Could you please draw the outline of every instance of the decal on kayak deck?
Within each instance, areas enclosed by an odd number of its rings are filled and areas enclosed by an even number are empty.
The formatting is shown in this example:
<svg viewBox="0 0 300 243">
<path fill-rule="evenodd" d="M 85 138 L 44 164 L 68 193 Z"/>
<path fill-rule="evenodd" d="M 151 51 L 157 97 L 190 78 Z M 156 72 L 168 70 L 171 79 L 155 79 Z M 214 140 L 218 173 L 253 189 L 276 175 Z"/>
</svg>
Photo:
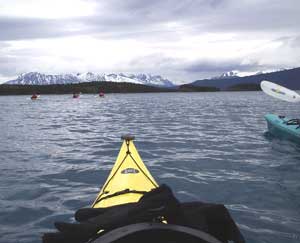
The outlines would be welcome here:
<svg viewBox="0 0 300 243">
<path fill-rule="evenodd" d="M 284 95 L 287 95 L 282 91 L 281 91 L 278 89 L 276 89 L 272 88 L 271 90 L 276 93 Z"/>
<path fill-rule="evenodd" d="M 132 168 L 127 168 L 123 170 L 122 169 L 121 174 L 135 174 L 139 173 L 139 170 Z"/>
</svg>

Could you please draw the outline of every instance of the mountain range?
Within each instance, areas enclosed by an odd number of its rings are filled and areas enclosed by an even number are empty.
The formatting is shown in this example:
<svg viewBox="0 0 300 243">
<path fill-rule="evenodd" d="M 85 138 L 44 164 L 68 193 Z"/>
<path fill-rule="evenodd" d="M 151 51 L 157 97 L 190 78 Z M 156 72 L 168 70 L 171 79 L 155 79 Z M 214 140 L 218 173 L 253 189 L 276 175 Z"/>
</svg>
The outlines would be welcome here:
<svg viewBox="0 0 300 243">
<path fill-rule="evenodd" d="M 127 75 L 122 73 L 116 74 L 113 73 L 109 74 L 97 74 L 90 72 L 85 73 L 69 74 L 53 75 L 36 72 L 32 72 L 21 74 L 17 79 L 6 82 L 5 84 L 26 85 L 45 85 L 68 84 L 75 84 L 95 82 L 131 83 L 135 84 L 166 88 L 179 89 L 183 87 L 184 90 L 188 90 L 199 87 L 212 87 L 221 90 L 260 90 L 259 84 L 263 80 L 267 80 L 284 86 L 291 89 L 298 90 L 300 89 L 300 67 L 298 68 L 275 71 L 267 73 L 260 72 L 253 75 L 245 76 L 240 76 L 245 74 L 237 71 L 232 71 L 224 73 L 222 75 L 208 79 L 197 80 L 191 83 L 177 86 L 169 80 L 165 79 L 158 75 L 144 74 L 131 74 Z"/>
<path fill-rule="evenodd" d="M 122 82 L 140 84 L 152 86 L 171 87 L 175 86 L 169 79 L 165 79 L 158 75 L 144 74 L 136 74 L 138 75 L 131 74 L 127 75 L 122 73 L 117 74 L 111 73 L 113 74 L 96 74 L 91 72 L 83 73 L 77 73 L 76 75 L 72 74 L 63 74 L 57 75 L 45 74 L 37 72 L 31 72 L 27 73 L 24 73 L 18 76 L 15 80 L 10 80 L 4 84 L 27 85 L 42 85 L 65 84 L 73 84 L 86 82 L 103 81 L 118 82 Z"/>
<path fill-rule="evenodd" d="M 259 85 L 262 80 L 267 80 L 273 82 L 291 89 L 298 90 L 300 89 L 300 67 L 296 68 L 277 71 L 266 73 L 258 73 L 254 75 L 247 76 L 241 77 L 234 73 L 230 73 L 227 75 L 223 75 L 219 77 L 209 79 L 197 80 L 189 84 L 189 85 L 205 87 L 214 87 L 218 88 L 222 90 L 228 90 L 235 89 L 235 87 L 239 87 L 239 89 L 243 89 L 243 87 L 246 89 L 253 89 L 260 90 Z"/>
</svg>

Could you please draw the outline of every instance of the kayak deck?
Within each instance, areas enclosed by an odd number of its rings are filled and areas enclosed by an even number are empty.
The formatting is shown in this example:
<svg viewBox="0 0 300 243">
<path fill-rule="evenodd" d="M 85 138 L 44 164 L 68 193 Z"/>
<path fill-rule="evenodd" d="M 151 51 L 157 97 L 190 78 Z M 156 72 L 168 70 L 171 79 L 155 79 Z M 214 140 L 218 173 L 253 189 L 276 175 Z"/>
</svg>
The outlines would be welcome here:
<svg viewBox="0 0 300 243">
<path fill-rule="evenodd" d="M 133 142 L 133 137 L 125 137 L 123 143 L 116 161 L 107 179 L 94 202 L 92 206 L 93 208 L 108 207 L 128 203 L 137 202 L 145 192 L 147 192 L 159 186 L 146 167 L 141 158 Z"/>
</svg>

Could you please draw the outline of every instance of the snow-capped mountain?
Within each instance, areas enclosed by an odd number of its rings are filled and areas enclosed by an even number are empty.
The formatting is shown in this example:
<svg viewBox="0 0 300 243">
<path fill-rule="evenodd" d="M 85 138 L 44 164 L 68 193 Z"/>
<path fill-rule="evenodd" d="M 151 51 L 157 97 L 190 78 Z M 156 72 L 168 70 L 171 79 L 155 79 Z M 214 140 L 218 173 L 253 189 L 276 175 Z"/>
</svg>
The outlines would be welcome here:
<svg viewBox="0 0 300 243">
<path fill-rule="evenodd" d="M 212 79 L 208 79 L 196 80 L 190 84 L 194 86 L 209 87 L 214 87 L 218 88 L 222 90 L 230 89 L 236 85 L 250 85 L 252 88 L 254 84 L 259 90 L 259 85 L 262 80 L 269 80 L 294 90 L 300 89 L 300 83 L 296 80 L 299 80 L 300 72 L 300 67 L 297 68 L 288 69 L 272 72 L 267 71 L 261 72 L 257 72 L 253 75 L 246 75 L 238 77 L 235 76 L 230 78 L 230 77 L 222 79 L 218 78 Z"/>
<path fill-rule="evenodd" d="M 137 80 L 140 80 L 143 84 L 148 85 L 161 86 L 163 86 L 170 87 L 175 85 L 170 81 L 167 79 L 162 78 L 160 75 L 141 74 L 140 74 L 136 75 L 130 75 L 129 78 Z"/>
<path fill-rule="evenodd" d="M 28 73 L 24 73 L 20 75 L 19 75 L 17 79 L 6 82 L 8 84 L 13 84 L 30 85 L 34 85 L 53 84 L 58 84 L 73 83 L 77 83 L 81 81 L 75 76 L 74 76 L 70 74 L 58 75 L 48 75 L 36 72 L 30 72 Z"/>
<path fill-rule="evenodd" d="M 248 72 L 235 70 L 231 70 L 233 71 L 230 71 L 223 73 L 219 76 L 214 77 L 210 79 L 225 79 L 238 77 L 242 77 L 254 75 L 266 73 L 269 71 L 256 71 Z"/>
<path fill-rule="evenodd" d="M 226 79 L 227 78 L 235 77 L 239 77 L 239 72 L 234 70 L 232 71 L 226 72 L 221 74 L 220 76 L 214 78 Z"/>
<path fill-rule="evenodd" d="M 242 71 L 234 70 L 223 73 L 219 76 L 213 77 L 210 79 L 225 79 L 238 77 L 242 77 L 254 75 L 263 74 L 274 72 L 280 71 L 284 71 L 286 69 L 268 69 L 270 70 L 258 71 Z"/>
<path fill-rule="evenodd" d="M 77 74 L 77 76 L 82 82 L 95 81 L 105 81 L 120 82 L 124 82 L 135 83 L 153 86 L 164 86 L 169 87 L 174 85 L 170 80 L 162 78 L 162 77 L 158 75 L 144 74 L 131 74 L 127 75 L 122 73 L 117 74 L 111 73 L 113 74 L 94 74 L 90 72 L 86 73 L 80 74 Z"/>
<path fill-rule="evenodd" d="M 100 81 L 123 82 L 142 84 L 152 86 L 159 86 L 170 87 L 175 85 L 169 80 L 165 79 L 158 75 L 144 74 L 139 74 L 135 75 L 133 74 L 127 75 L 122 73 L 118 74 L 96 74 L 91 72 L 83 73 L 78 73 L 75 75 L 71 74 L 53 75 L 49 75 L 36 72 L 30 72 L 19 75 L 17 79 L 6 82 L 6 84 L 32 85 L 38 85 L 61 84 L 65 84 L 85 82 Z"/>
</svg>

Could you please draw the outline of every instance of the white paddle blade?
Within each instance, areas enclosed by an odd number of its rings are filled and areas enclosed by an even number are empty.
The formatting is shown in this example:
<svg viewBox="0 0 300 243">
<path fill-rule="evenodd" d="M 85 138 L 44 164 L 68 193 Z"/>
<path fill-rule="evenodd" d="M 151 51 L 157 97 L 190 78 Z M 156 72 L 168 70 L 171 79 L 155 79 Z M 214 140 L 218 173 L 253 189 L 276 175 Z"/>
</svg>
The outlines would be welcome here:
<svg viewBox="0 0 300 243">
<path fill-rule="evenodd" d="M 277 84 L 267 81 L 263 80 L 260 84 L 262 90 L 267 94 L 271 96 L 285 101 L 292 102 L 300 102 L 300 95 L 294 91 L 291 90 Z"/>
</svg>

